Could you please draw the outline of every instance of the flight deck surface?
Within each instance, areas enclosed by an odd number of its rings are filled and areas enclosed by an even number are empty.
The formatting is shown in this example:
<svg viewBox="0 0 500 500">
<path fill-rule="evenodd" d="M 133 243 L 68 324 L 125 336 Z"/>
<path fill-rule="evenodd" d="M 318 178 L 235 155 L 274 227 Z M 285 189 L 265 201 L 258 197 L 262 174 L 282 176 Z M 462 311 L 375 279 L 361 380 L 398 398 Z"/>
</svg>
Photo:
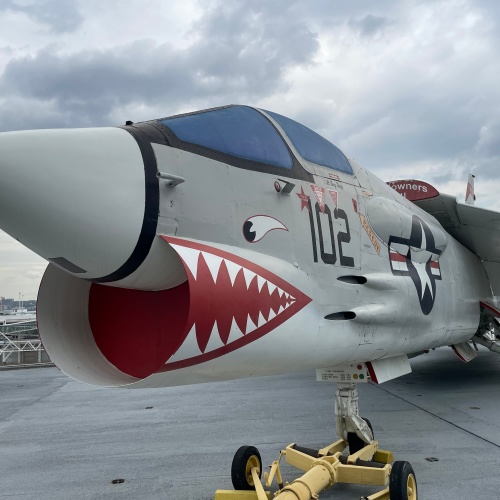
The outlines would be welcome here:
<svg viewBox="0 0 500 500">
<path fill-rule="evenodd" d="M 278 457 L 280 449 L 293 442 L 309 447 L 320 447 L 336 440 L 334 410 L 335 385 L 316 382 L 314 372 L 151 390 L 97 389 L 69 379 L 56 368 L 0 370 L 0 499 L 129 499 L 210 500 L 217 488 L 231 489 L 230 470 L 233 453 L 242 445 L 256 445 L 266 466 Z M 413 373 L 382 385 L 360 385 L 360 414 L 370 419 L 381 448 L 393 451 L 396 460 L 410 460 L 416 473 L 420 499 L 457 498 L 499 498 L 500 483 L 500 356 L 486 351 L 466 366 L 448 349 L 441 349 L 411 360 Z M 321 499 L 355 499 L 377 490 L 359 486 L 337 485 L 321 495 Z M 283 469 L 285 480 L 293 481 L 300 473 L 285 465 Z M 113 479 L 124 479 L 124 483 L 112 484 Z"/>
</svg>

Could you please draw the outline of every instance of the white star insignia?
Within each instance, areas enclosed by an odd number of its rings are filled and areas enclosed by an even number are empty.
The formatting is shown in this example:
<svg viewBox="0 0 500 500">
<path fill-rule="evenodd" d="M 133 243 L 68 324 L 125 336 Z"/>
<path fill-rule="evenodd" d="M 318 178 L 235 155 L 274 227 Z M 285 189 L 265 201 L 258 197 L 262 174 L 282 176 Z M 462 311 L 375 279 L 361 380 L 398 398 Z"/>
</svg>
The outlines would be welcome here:
<svg viewBox="0 0 500 500">
<path fill-rule="evenodd" d="M 411 260 L 418 274 L 421 284 L 421 298 L 422 300 L 425 294 L 425 289 L 428 288 L 432 297 L 433 297 L 432 288 L 431 278 L 426 270 L 427 262 L 418 262 L 417 259 L 413 260 L 413 249 L 411 249 Z M 419 251 L 426 251 L 427 243 L 424 228 L 420 222 L 422 239 Z"/>
<path fill-rule="evenodd" d="M 432 290 L 432 286 L 431 279 L 426 269 L 426 263 L 420 263 L 413 261 L 413 265 L 418 274 L 421 284 L 421 299 L 423 299 L 425 292 L 426 287 L 428 287 L 432 298 L 433 297 Z"/>
</svg>

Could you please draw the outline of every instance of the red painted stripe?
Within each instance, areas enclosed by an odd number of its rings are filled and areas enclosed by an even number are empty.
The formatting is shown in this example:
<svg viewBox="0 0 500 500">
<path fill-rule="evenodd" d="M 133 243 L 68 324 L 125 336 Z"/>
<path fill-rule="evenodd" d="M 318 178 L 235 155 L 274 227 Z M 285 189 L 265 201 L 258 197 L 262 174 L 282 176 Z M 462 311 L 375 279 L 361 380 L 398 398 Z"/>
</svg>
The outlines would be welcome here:
<svg viewBox="0 0 500 500">
<path fill-rule="evenodd" d="M 456 355 L 460 358 L 460 360 L 466 363 L 468 362 L 459 352 L 453 344 L 452 346 L 451 346 Z"/>
<path fill-rule="evenodd" d="M 366 362 L 366 364 L 370 377 L 373 382 L 377 384 L 379 383 L 375 371 L 371 362 Z"/>
<path fill-rule="evenodd" d="M 495 315 L 493 316 L 500 317 L 500 311 L 493 306 L 485 302 L 481 301 L 480 302 L 480 306 L 481 306 L 487 309 Z"/>
<path fill-rule="evenodd" d="M 392 252 L 391 250 L 390 256 L 391 260 L 397 262 L 406 262 L 406 257 L 396 252 Z"/>
</svg>

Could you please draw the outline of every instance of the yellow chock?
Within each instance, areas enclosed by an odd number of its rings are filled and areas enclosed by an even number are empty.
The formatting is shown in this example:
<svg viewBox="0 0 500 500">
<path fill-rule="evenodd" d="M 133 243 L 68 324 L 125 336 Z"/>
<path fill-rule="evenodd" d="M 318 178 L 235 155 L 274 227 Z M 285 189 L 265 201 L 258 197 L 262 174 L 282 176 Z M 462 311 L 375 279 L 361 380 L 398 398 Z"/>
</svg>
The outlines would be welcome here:
<svg viewBox="0 0 500 500">
<path fill-rule="evenodd" d="M 259 500 L 257 492 L 253 490 L 217 490 L 215 493 L 214 500 Z M 265 491 L 268 500 L 272 500 L 272 495 L 270 491 Z"/>
<path fill-rule="evenodd" d="M 394 460 L 394 456 L 392 452 L 386 450 L 378 449 L 374 455 L 372 460 L 379 463 L 388 464 L 393 462 Z"/>
</svg>

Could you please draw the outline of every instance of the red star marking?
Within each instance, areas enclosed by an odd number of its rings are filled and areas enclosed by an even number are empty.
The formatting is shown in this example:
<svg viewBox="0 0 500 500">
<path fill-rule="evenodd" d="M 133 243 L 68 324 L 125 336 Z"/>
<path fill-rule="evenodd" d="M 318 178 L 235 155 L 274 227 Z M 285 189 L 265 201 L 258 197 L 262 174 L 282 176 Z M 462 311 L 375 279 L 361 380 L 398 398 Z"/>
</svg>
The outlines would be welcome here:
<svg viewBox="0 0 500 500">
<path fill-rule="evenodd" d="M 301 212 L 305 206 L 309 211 L 309 203 L 310 196 L 306 195 L 303 190 L 303 188 L 301 185 L 301 193 L 296 193 L 299 198 L 300 198 L 301 202 Z"/>
</svg>

